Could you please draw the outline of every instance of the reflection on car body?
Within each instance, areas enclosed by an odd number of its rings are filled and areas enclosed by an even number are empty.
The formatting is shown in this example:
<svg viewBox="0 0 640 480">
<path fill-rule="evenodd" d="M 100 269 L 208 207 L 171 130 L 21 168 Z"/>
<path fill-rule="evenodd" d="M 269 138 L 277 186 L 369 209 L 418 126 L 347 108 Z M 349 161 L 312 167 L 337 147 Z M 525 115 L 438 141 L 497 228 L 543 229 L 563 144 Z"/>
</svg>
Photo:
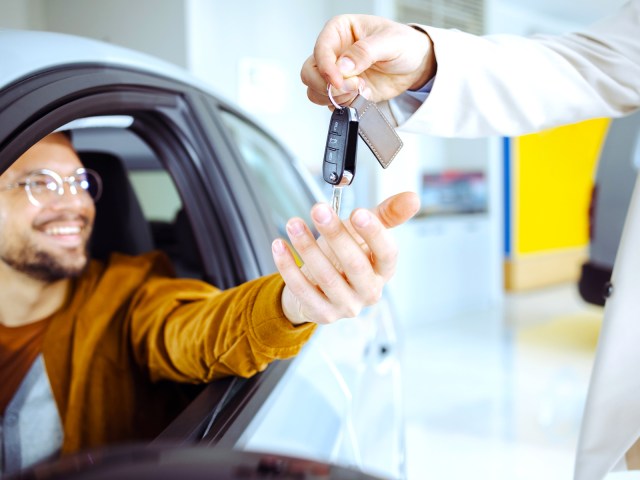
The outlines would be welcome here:
<svg viewBox="0 0 640 480">
<path fill-rule="evenodd" d="M 0 171 L 4 171 L 15 159 L 46 134 L 66 125 L 83 162 L 103 175 L 105 183 L 115 186 L 110 195 L 106 190 L 97 206 L 98 212 L 91 248 L 93 257 L 104 258 L 113 251 L 135 254 L 161 248 L 171 257 L 178 275 L 201 278 L 223 289 L 274 271 L 270 250 L 271 239 L 282 234 L 286 220 L 293 215 L 304 217 L 318 197 L 313 181 L 280 144 L 242 112 L 175 67 L 137 53 L 84 39 L 40 32 L 0 31 L 0 55 L 4 60 L 0 75 Z M 250 379 L 228 378 L 207 386 L 156 441 L 160 442 L 200 443 L 245 449 L 267 450 L 349 465 L 397 478 L 404 476 L 397 341 L 394 322 L 387 302 L 368 309 L 360 318 L 320 329 L 297 359 L 273 363 L 266 371 Z"/>
</svg>

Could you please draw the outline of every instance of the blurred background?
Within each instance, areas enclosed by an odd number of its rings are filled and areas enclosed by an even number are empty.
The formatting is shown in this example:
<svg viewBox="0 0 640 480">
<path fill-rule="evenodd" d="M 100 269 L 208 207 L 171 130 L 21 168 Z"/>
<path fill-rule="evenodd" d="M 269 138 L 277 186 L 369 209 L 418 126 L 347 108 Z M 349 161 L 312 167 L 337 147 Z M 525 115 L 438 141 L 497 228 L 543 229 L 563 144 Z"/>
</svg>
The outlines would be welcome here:
<svg viewBox="0 0 640 480">
<path fill-rule="evenodd" d="M 383 171 L 364 146 L 360 145 L 356 181 L 344 194 L 344 212 L 355 206 L 372 206 L 392 193 L 411 189 L 421 194 L 422 211 L 415 219 L 395 232 L 402 253 L 398 273 L 389 288 L 403 339 L 404 406 L 406 414 L 408 478 L 487 479 L 565 479 L 571 476 L 579 427 L 603 309 L 583 301 L 576 290 L 581 266 L 589 256 L 589 208 L 597 163 L 612 122 L 607 119 L 598 119 L 517 138 L 447 139 L 401 133 L 405 146 L 391 167 Z M 330 17 L 343 13 L 377 14 L 403 22 L 421 23 L 478 33 L 555 34 L 577 29 L 612 11 L 623 1 L 585 0 L 538 0 L 329 0 L 321 2 L 269 0 L 0 0 L 0 28 L 46 30 L 80 35 L 139 50 L 184 67 L 218 93 L 244 108 L 288 147 L 321 182 L 321 165 L 330 110 L 309 103 L 299 76 L 300 67 L 312 51 L 317 34 Z"/>
</svg>

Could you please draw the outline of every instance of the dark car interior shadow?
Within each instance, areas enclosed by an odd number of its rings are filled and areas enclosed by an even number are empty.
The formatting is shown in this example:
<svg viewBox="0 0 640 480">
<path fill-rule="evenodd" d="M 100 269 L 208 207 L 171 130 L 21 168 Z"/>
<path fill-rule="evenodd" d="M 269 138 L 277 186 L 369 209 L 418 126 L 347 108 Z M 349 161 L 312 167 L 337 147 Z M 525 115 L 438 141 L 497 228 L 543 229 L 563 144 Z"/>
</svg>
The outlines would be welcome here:
<svg viewBox="0 0 640 480">
<path fill-rule="evenodd" d="M 176 271 L 176 276 L 203 279 L 204 275 L 196 242 L 187 214 L 183 208 L 178 211 L 173 222 L 147 221 L 135 192 L 130 182 L 122 160 L 114 154 L 96 151 L 78 152 L 84 167 L 97 171 L 103 179 L 103 189 L 102 196 L 96 204 L 96 217 L 90 247 L 91 258 L 106 261 L 112 252 L 118 252 L 130 255 L 137 255 L 154 250 L 162 250 L 169 256 Z"/>
</svg>

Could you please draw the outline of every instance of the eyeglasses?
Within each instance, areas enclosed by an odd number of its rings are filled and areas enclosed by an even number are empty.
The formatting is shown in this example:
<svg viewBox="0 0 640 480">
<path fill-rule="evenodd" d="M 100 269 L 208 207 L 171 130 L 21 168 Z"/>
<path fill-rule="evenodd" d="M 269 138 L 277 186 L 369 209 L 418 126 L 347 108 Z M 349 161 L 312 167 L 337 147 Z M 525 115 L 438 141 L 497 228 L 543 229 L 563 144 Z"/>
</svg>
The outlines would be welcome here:
<svg viewBox="0 0 640 480">
<path fill-rule="evenodd" d="M 46 206 L 60 199 L 65 193 L 64 183 L 68 185 L 69 191 L 72 195 L 85 194 L 89 195 L 94 202 L 98 200 L 102 192 L 102 179 L 98 173 L 90 169 L 78 168 L 73 174 L 66 177 L 62 177 L 54 171 L 46 169 L 41 169 L 29 173 L 23 181 L 6 186 L 1 190 L 5 190 L 22 187 L 26 191 L 29 201 L 35 206 Z"/>
</svg>

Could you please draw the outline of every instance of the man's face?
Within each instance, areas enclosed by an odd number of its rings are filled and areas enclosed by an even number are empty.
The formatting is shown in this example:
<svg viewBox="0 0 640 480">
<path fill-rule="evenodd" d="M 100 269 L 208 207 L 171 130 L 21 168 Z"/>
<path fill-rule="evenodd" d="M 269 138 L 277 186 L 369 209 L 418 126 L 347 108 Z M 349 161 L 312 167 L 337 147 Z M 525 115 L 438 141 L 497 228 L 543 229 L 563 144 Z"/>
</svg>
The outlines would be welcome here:
<svg viewBox="0 0 640 480">
<path fill-rule="evenodd" d="M 23 187 L 4 190 L 5 186 L 23 182 L 29 173 L 44 168 L 54 171 L 64 178 L 70 175 L 82 165 L 70 142 L 65 135 L 58 133 L 47 136 L 22 155 L 0 178 L 0 271 L 8 267 L 26 274 L 35 279 L 46 282 L 50 282 L 77 275 L 82 272 L 87 262 L 87 246 L 95 215 L 95 208 L 90 196 L 85 193 L 71 194 L 68 184 L 64 185 L 64 194 L 47 203 L 36 206 L 31 203 Z"/>
</svg>

